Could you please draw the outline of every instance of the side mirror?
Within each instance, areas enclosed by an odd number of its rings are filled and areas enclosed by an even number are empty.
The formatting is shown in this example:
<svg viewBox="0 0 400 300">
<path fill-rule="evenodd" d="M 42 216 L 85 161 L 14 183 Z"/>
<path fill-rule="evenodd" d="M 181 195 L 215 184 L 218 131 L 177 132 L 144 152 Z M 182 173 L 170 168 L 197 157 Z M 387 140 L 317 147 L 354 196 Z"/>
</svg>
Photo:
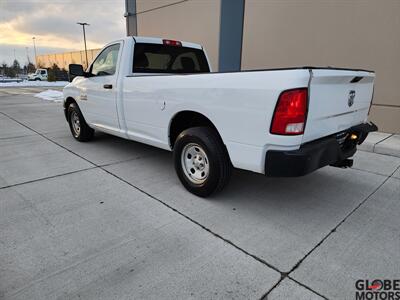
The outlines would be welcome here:
<svg viewBox="0 0 400 300">
<path fill-rule="evenodd" d="M 77 76 L 82 76 L 86 77 L 87 75 L 87 73 L 83 70 L 83 66 L 79 64 L 69 64 L 69 78 L 70 82 Z"/>
</svg>

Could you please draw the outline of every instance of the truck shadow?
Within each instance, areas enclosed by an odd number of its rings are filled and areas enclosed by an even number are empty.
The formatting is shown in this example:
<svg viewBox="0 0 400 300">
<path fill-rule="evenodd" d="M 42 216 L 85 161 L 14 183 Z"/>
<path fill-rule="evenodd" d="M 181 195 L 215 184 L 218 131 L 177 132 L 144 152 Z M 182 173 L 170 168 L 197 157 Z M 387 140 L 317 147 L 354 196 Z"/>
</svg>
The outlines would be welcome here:
<svg viewBox="0 0 400 300">
<path fill-rule="evenodd" d="M 172 214 L 177 221 L 181 221 L 183 230 L 192 230 L 186 220 L 207 229 L 209 233 L 213 233 L 268 262 L 286 273 L 311 249 L 329 233 L 383 181 L 384 177 L 356 170 L 326 167 L 304 177 L 292 178 L 270 178 L 263 175 L 234 169 L 230 184 L 221 192 L 208 198 L 200 198 L 186 191 L 175 174 L 172 153 L 134 142 L 106 135 L 99 135 L 90 143 L 79 143 L 63 134 L 63 142 L 72 150 L 87 158 L 91 157 L 100 161 L 114 160 L 115 162 L 102 167 L 109 173 L 104 172 L 102 176 L 115 176 L 132 187 L 132 205 L 134 205 L 134 190 L 144 192 L 140 197 L 152 204 L 157 200 L 163 208 L 162 213 Z M 164 233 L 169 230 L 156 228 Z"/>
<path fill-rule="evenodd" d="M 129 141 L 106 135 L 99 135 L 96 139 L 98 144 L 118 144 L 118 151 L 125 153 L 137 153 L 139 158 L 111 165 L 107 169 L 141 189 L 153 195 L 157 198 L 179 204 L 195 203 L 200 204 L 214 205 L 243 206 L 248 210 L 252 207 L 257 210 L 269 210 L 286 208 L 299 211 L 320 209 L 335 210 L 337 206 L 350 206 L 358 204 L 376 185 L 370 183 L 373 175 L 355 170 L 326 167 L 303 177 L 283 178 L 275 178 L 267 177 L 261 174 L 235 169 L 230 182 L 224 190 L 205 199 L 197 197 L 186 191 L 176 176 L 173 164 L 172 153 L 135 142 Z"/>
<path fill-rule="evenodd" d="M 171 152 L 165 151 L 134 142 L 107 136 L 95 140 L 96 145 L 93 149 L 106 147 L 113 150 L 117 144 L 119 149 L 112 151 L 114 158 L 119 151 L 141 157 L 111 164 L 103 168 L 134 188 L 146 193 L 145 199 L 150 202 L 157 201 L 166 208 L 166 213 L 172 209 L 178 219 L 184 217 L 223 237 L 238 246 L 264 259 L 287 272 L 310 249 L 336 226 L 380 184 L 384 177 L 356 170 L 326 167 L 304 177 L 292 178 L 270 178 L 263 175 L 234 169 L 230 184 L 221 192 L 208 198 L 200 198 L 188 192 L 180 182 L 175 173 Z M 150 151 L 150 155 L 142 156 Z"/>
</svg>

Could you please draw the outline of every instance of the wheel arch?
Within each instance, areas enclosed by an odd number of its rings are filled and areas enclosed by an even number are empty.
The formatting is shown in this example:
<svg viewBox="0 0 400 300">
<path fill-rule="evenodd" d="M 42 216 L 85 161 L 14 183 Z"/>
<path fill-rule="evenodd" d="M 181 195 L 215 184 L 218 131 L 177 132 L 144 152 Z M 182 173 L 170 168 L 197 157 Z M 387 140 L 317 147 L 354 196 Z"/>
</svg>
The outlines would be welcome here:
<svg viewBox="0 0 400 300">
<path fill-rule="evenodd" d="M 68 107 L 73 103 L 74 103 L 79 107 L 76 101 L 73 97 L 69 96 L 70 97 L 67 97 L 64 103 L 64 112 L 66 120 L 68 121 Z"/>
<path fill-rule="evenodd" d="M 189 110 L 183 110 L 178 112 L 172 117 L 170 122 L 168 131 L 169 137 L 169 144 L 171 149 L 173 149 L 176 140 L 179 134 L 183 131 L 189 128 L 196 127 L 200 126 L 209 127 L 216 131 L 222 142 L 223 140 L 221 135 L 217 128 L 212 121 L 208 117 L 201 113 L 195 111 Z"/>
</svg>

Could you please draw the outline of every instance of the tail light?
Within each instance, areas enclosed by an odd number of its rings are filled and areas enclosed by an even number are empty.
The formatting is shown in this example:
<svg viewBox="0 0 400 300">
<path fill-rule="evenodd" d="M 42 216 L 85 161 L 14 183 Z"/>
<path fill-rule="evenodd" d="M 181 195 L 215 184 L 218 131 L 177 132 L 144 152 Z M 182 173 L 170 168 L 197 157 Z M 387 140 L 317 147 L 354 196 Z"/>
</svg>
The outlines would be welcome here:
<svg viewBox="0 0 400 300">
<path fill-rule="evenodd" d="M 304 133 L 307 111 L 307 104 L 308 92 L 307 88 L 300 88 L 285 91 L 281 93 L 277 102 L 272 122 L 270 131 L 272 134 L 287 135 L 299 135 Z"/>
<path fill-rule="evenodd" d="M 180 41 L 172 40 L 168 40 L 164 39 L 163 42 L 164 45 L 173 46 L 180 46 L 178 47 L 182 46 L 182 43 Z"/>
</svg>

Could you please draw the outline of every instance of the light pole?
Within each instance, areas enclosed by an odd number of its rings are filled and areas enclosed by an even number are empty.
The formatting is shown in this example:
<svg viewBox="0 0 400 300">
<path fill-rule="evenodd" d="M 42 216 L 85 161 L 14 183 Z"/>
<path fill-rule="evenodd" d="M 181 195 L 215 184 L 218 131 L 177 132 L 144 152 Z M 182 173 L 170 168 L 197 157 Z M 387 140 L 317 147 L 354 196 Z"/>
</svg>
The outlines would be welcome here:
<svg viewBox="0 0 400 300">
<path fill-rule="evenodd" d="M 26 52 L 28 63 L 28 64 L 32 63 L 30 62 L 29 53 L 29 48 L 28 47 L 24 47 L 26 48 Z"/>
<path fill-rule="evenodd" d="M 81 25 L 83 29 L 84 43 L 85 48 L 86 64 L 86 68 L 88 68 L 88 61 L 87 50 L 86 41 L 85 26 L 91 25 L 85 22 L 78 22 L 77 24 Z"/>
<path fill-rule="evenodd" d="M 32 37 L 34 47 L 35 61 L 35 66 L 37 69 L 37 54 L 36 50 L 35 37 Z"/>
</svg>

